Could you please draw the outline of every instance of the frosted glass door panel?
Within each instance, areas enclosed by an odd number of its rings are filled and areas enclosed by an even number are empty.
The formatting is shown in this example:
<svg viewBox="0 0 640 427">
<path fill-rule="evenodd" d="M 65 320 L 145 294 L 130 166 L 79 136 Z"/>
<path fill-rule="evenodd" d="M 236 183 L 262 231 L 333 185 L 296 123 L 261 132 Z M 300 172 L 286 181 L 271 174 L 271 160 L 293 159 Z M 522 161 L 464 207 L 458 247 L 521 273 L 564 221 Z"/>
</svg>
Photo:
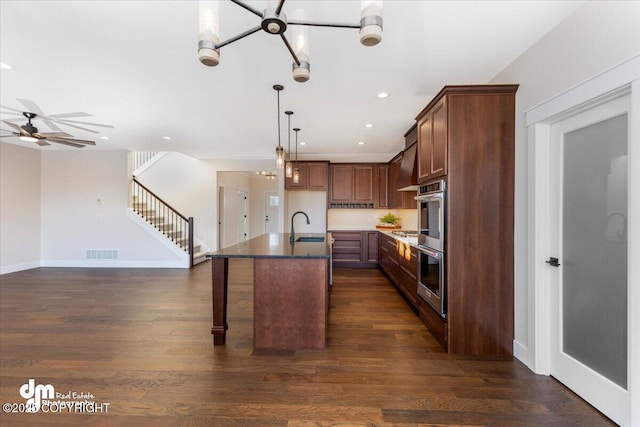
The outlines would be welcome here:
<svg viewBox="0 0 640 427">
<path fill-rule="evenodd" d="M 563 140 L 562 215 L 562 351 L 625 389 L 627 385 L 627 115 L 621 115 L 565 134 Z"/>
</svg>

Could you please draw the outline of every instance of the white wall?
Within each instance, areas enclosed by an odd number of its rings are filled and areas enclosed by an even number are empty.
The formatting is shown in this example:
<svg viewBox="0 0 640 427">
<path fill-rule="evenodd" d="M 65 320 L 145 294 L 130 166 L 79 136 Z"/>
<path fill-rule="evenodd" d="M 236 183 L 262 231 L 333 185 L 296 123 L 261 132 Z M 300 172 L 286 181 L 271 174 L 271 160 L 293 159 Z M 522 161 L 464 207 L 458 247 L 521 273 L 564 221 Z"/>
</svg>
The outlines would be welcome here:
<svg viewBox="0 0 640 427">
<path fill-rule="evenodd" d="M 215 212 L 216 200 L 215 171 L 206 163 L 197 159 L 171 151 L 135 178 L 183 215 L 194 218 L 194 236 L 197 243 L 202 243 L 205 249 L 212 249 L 211 242 L 215 241 L 216 231 L 216 223 Z"/>
<path fill-rule="evenodd" d="M 333 230 L 375 230 L 377 225 L 380 223 L 379 218 L 390 212 L 399 217 L 400 217 L 400 225 L 402 229 L 409 230 L 417 230 L 417 209 L 329 209 L 328 214 L 328 229 Z"/>
<path fill-rule="evenodd" d="M 609 1 L 601 2 L 587 2 L 496 76 L 490 83 L 520 83 L 516 99 L 516 166 L 515 199 L 515 326 L 516 356 L 528 363 L 527 349 L 529 345 L 528 326 L 529 311 L 527 272 L 527 175 L 527 130 L 524 123 L 524 111 L 640 53 L 640 3 L 628 1 L 617 2 Z"/>
<path fill-rule="evenodd" d="M 40 237 L 41 203 L 40 199 L 41 189 L 41 158 L 39 150 L 6 143 L 0 143 L 0 274 L 38 267 L 40 263 Z"/>
<path fill-rule="evenodd" d="M 95 266 L 182 267 L 181 258 L 127 217 L 128 179 L 128 151 L 101 151 L 59 150 L 41 152 L 41 250 L 40 257 L 42 266 Z M 119 251 L 118 260 L 86 260 L 86 249 L 114 249 Z"/>
</svg>

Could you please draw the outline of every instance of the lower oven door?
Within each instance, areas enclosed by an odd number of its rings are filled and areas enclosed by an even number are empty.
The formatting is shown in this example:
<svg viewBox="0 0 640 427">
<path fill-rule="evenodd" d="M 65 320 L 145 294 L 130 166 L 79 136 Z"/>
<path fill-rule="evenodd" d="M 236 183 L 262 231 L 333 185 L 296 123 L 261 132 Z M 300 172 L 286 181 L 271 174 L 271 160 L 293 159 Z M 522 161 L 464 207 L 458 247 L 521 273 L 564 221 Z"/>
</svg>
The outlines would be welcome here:
<svg viewBox="0 0 640 427">
<path fill-rule="evenodd" d="M 423 247 L 419 247 L 419 272 L 418 295 L 439 313 L 442 318 L 446 317 L 446 304 L 445 273 L 444 268 L 445 262 L 444 258 L 446 254 Z"/>
</svg>

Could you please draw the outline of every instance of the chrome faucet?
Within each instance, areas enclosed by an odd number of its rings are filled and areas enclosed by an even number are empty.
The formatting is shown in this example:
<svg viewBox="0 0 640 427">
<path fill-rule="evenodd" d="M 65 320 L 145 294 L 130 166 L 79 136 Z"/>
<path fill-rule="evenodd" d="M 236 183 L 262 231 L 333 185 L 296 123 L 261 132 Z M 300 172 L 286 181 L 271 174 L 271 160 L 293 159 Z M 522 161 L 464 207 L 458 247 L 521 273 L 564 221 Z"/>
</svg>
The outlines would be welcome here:
<svg viewBox="0 0 640 427">
<path fill-rule="evenodd" d="M 298 214 L 303 214 L 306 218 L 307 225 L 308 224 L 310 224 L 309 218 L 307 214 L 305 212 L 301 211 L 297 211 L 292 215 L 291 219 L 290 238 L 290 242 L 292 245 L 295 241 L 294 220 L 295 216 Z"/>
</svg>

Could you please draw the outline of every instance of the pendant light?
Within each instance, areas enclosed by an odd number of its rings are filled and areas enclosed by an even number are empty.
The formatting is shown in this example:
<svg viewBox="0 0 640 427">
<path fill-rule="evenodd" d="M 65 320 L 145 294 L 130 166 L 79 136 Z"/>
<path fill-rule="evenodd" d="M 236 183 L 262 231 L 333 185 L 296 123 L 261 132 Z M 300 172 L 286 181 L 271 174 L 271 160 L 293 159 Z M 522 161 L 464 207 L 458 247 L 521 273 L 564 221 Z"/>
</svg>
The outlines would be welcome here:
<svg viewBox="0 0 640 427">
<path fill-rule="evenodd" d="M 358 29 L 360 42 L 363 46 L 376 46 L 382 39 L 383 22 L 382 13 L 382 0 L 361 0 L 360 22 L 347 23 L 311 21 L 307 19 L 307 13 L 302 9 L 293 10 L 289 20 L 283 8 L 286 0 L 269 0 L 266 9 L 260 10 L 242 0 L 231 0 L 234 4 L 258 17 L 259 21 L 256 25 L 240 33 L 220 42 L 219 27 L 219 11 L 218 0 L 200 0 L 199 5 L 199 30 L 198 53 L 199 59 L 202 64 L 212 67 L 219 65 L 221 48 L 249 36 L 262 30 L 271 35 L 277 36 L 283 41 L 293 60 L 292 74 L 295 81 L 300 82 L 307 82 L 310 77 L 310 69 L 307 27 L 345 28 Z"/>
<path fill-rule="evenodd" d="M 288 141 L 287 156 L 288 160 L 286 161 L 285 170 L 285 178 L 292 178 L 293 174 L 293 166 L 291 162 L 291 158 L 290 154 L 291 152 L 290 148 L 291 136 L 291 115 L 293 115 L 293 111 L 285 111 L 285 113 L 288 117 Z"/>
<path fill-rule="evenodd" d="M 276 155 L 277 167 L 280 169 L 284 167 L 285 159 L 285 155 L 284 150 L 280 142 L 281 137 L 280 124 L 280 92 L 285 88 L 281 85 L 276 84 L 272 87 L 277 93 L 277 118 L 278 140 L 278 145 L 276 148 Z"/>
<path fill-rule="evenodd" d="M 297 163 L 298 157 L 297 153 L 298 141 L 298 133 L 300 130 L 300 128 L 294 128 L 295 134 L 295 164 L 293 170 L 293 182 L 294 184 L 298 184 L 300 180 L 300 172 Z"/>
</svg>

